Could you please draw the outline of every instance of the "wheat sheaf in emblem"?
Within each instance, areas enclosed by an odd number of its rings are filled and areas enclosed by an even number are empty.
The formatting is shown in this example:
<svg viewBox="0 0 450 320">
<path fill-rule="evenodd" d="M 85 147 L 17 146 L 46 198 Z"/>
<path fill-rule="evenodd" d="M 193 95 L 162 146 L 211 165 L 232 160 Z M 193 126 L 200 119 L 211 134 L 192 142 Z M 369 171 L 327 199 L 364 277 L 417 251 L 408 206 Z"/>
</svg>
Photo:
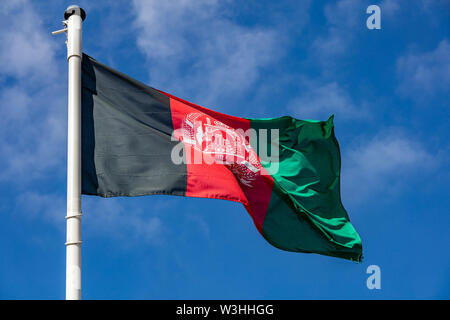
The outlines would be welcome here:
<svg viewBox="0 0 450 320">
<path fill-rule="evenodd" d="M 213 157 L 217 163 L 222 163 L 231 171 L 242 184 L 251 187 L 252 183 L 260 173 L 262 167 L 255 152 L 243 135 L 227 125 L 202 113 L 190 113 L 185 118 L 182 125 L 182 141 L 190 145 L 195 149 Z"/>
</svg>

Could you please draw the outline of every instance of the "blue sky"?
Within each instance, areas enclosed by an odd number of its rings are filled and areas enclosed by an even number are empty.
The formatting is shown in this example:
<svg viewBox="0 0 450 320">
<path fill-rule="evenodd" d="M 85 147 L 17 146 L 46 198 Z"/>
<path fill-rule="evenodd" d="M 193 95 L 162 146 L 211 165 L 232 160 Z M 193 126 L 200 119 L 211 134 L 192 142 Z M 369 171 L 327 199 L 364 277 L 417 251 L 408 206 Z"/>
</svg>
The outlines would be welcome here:
<svg viewBox="0 0 450 320">
<path fill-rule="evenodd" d="M 84 51 L 98 60 L 152 86 L 211 109 L 242 117 L 273 117 L 288 114 L 305 119 L 325 119 L 333 112 L 342 154 L 342 200 L 364 243 L 364 261 L 360 264 L 319 255 L 284 252 L 269 245 L 258 233 L 241 204 L 226 201 L 162 196 L 105 199 L 83 196 L 83 298 L 90 299 L 392 299 L 450 299 L 450 210 L 450 149 L 449 138 L 450 104 L 450 6 L 448 1 L 364 1 L 347 0 L 329 1 L 149 1 L 81 1 L 77 3 L 87 11 L 87 18 L 84 24 Z M 64 36 L 51 37 L 50 32 L 60 28 L 64 9 L 73 2 L 59 1 L 2 0 L 0 6 L 0 190 L 0 299 L 63 299 L 65 295 L 65 199 L 67 66 Z M 381 30 L 367 30 L 366 7 L 375 3 L 381 7 Z M 381 290 L 368 290 L 366 269 L 370 264 L 381 267 Z"/>
</svg>

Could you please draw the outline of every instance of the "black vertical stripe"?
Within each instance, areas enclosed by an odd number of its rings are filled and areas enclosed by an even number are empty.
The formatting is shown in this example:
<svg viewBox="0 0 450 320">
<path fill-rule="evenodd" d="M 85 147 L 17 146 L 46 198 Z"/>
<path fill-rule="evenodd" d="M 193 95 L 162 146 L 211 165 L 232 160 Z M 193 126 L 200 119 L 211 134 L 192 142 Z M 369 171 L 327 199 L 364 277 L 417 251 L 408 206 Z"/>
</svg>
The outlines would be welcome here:
<svg viewBox="0 0 450 320">
<path fill-rule="evenodd" d="M 176 165 L 171 160 L 171 150 L 179 142 L 171 141 L 173 128 L 169 98 L 156 90 L 96 61 L 87 55 L 83 55 L 82 70 L 82 193 L 106 197 L 121 196 L 132 196 L 158 194 L 185 195 L 187 178 L 186 165 Z"/>
</svg>

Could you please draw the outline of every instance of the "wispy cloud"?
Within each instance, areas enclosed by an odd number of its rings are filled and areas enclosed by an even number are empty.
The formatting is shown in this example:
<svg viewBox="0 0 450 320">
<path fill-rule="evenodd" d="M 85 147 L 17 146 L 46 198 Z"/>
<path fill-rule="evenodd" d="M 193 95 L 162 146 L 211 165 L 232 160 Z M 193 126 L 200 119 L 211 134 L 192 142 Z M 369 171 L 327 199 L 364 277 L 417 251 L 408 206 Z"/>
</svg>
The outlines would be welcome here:
<svg viewBox="0 0 450 320">
<path fill-rule="evenodd" d="M 280 54 L 282 35 L 277 30 L 264 27 L 251 27 L 239 25 L 222 14 L 220 1 L 147 1 L 133 0 L 136 16 L 135 25 L 137 29 L 137 42 L 139 47 L 148 59 L 151 80 L 154 85 L 188 97 L 195 97 L 199 102 L 207 104 L 219 97 L 226 97 L 242 93 L 252 85 L 258 77 L 261 69 L 277 59 Z"/>
<path fill-rule="evenodd" d="M 305 76 L 300 79 L 301 91 L 299 96 L 292 98 L 288 105 L 288 109 L 300 118 L 324 119 L 335 113 L 337 118 L 345 120 L 370 118 L 368 101 L 358 100 L 355 94 L 358 90 L 351 90 L 344 84 L 349 82 L 342 79 L 341 72 L 336 70 L 343 60 L 347 59 L 353 54 L 352 45 L 365 27 L 366 8 L 362 2 L 350 0 L 339 0 L 325 4 L 323 8 L 326 24 L 325 32 L 315 34 L 308 51 L 310 65 L 318 67 L 319 75 L 313 78 Z"/>
<path fill-rule="evenodd" d="M 201 216 L 193 214 L 189 214 L 188 213 L 187 218 L 193 222 L 193 223 L 204 236 L 206 239 L 210 239 L 210 228 L 208 224 Z"/>
<path fill-rule="evenodd" d="M 395 0 L 385 0 L 381 2 L 380 7 L 381 8 L 383 17 L 386 15 L 389 17 L 394 17 L 394 13 L 395 15 L 401 7 L 400 4 L 400 2 Z"/>
<path fill-rule="evenodd" d="M 55 48 L 48 31 L 43 29 L 39 16 L 35 14 L 34 4 L 28 1 L 3 1 L 0 7 L 0 58 L 2 65 L 0 72 L 0 80 L 2 84 L 0 91 L 1 102 L 0 107 L 1 116 L 0 123 L 0 153 L 9 156 L 0 158 L 1 168 L 0 179 L 13 181 L 18 184 L 38 177 L 45 171 L 61 165 L 64 159 L 65 117 L 64 101 L 66 90 L 61 77 L 65 73 L 60 71 L 58 65 L 55 61 Z"/>
<path fill-rule="evenodd" d="M 342 172 L 343 194 L 348 196 L 351 203 L 358 203 L 370 197 L 373 199 L 374 194 L 384 194 L 384 198 L 388 197 L 407 183 L 411 181 L 411 177 L 418 176 L 417 172 L 424 172 L 437 166 L 439 162 L 439 158 L 428 150 L 423 144 L 412 137 L 407 135 L 404 131 L 398 128 L 391 128 L 377 134 L 371 138 L 362 138 L 356 143 L 352 145 L 344 155 Z"/>
<path fill-rule="evenodd" d="M 119 239 L 127 239 L 127 246 L 142 242 L 153 245 L 157 245 L 163 243 L 165 239 L 164 234 L 165 227 L 160 215 L 161 211 L 165 209 L 164 202 L 158 201 L 149 210 L 137 205 L 135 201 L 122 201 L 118 199 L 108 199 L 88 197 L 83 197 L 83 219 L 84 230 L 91 236 Z M 56 193 L 47 193 L 36 191 L 27 191 L 16 197 L 16 204 L 15 213 L 19 213 L 30 221 L 39 220 L 50 225 L 62 232 L 65 230 L 66 200 L 64 194 Z M 205 228 L 204 224 L 199 227 Z"/>
<path fill-rule="evenodd" d="M 443 39 L 435 49 L 429 52 L 413 52 L 409 53 L 404 56 L 399 58 L 397 62 L 397 72 L 400 83 L 399 82 L 398 91 L 401 95 L 412 98 L 422 103 L 426 98 L 431 98 L 438 94 L 443 94 L 449 97 L 450 79 L 450 45 L 447 39 Z"/>
<path fill-rule="evenodd" d="M 20 194 L 16 199 L 17 211 L 22 212 L 22 214 L 26 214 L 26 218 L 33 220 L 35 219 L 49 223 L 62 231 L 65 224 L 65 216 L 66 208 L 65 197 L 58 194 L 48 194 L 32 191 L 28 191 Z"/>
<path fill-rule="evenodd" d="M 83 197 L 83 211 L 84 219 L 89 232 L 90 231 L 97 236 L 101 236 L 122 239 L 127 239 L 128 245 L 143 241 L 149 244 L 155 245 L 160 244 L 165 240 L 164 235 L 164 225 L 162 220 L 159 215 L 164 206 L 164 202 L 158 202 L 150 208 L 146 208 L 138 205 L 138 201 L 125 201 L 118 199 L 108 199 L 88 197 Z"/>
<path fill-rule="evenodd" d="M 313 41 L 311 49 L 311 54 L 314 60 L 318 60 L 324 67 L 328 68 L 336 63 L 336 59 L 352 53 L 348 50 L 357 33 L 361 32 L 365 26 L 364 20 L 365 8 L 361 2 L 352 0 L 341 0 L 334 3 L 326 5 L 324 11 L 328 27 L 326 34 L 318 37 Z"/>
<path fill-rule="evenodd" d="M 28 1 L 12 1 L 6 0 L 2 2 L 0 9 L 0 40 L 2 44 L 0 51 L 0 61 L 2 61 L 1 76 L 7 75 L 16 77 L 21 79 L 25 78 L 29 81 L 42 81 L 43 73 L 47 76 L 45 80 L 49 82 L 48 75 L 54 79 L 56 66 L 53 62 L 54 56 L 54 46 L 49 38 L 49 34 L 42 29 L 42 25 L 39 17 L 33 9 L 33 4 Z"/>
<path fill-rule="evenodd" d="M 288 109 L 298 117 L 303 119 L 307 118 L 312 119 L 326 119 L 332 114 L 334 114 L 341 119 L 355 119 L 367 117 L 368 115 L 364 108 L 364 104 L 357 106 L 346 90 L 341 87 L 337 82 L 319 83 L 321 82 L 308 79 L 304 79 L 302 82 L 302 86 L 305 90 L 303 94 L 291 100 L 288 104 Z"/>
</svg>

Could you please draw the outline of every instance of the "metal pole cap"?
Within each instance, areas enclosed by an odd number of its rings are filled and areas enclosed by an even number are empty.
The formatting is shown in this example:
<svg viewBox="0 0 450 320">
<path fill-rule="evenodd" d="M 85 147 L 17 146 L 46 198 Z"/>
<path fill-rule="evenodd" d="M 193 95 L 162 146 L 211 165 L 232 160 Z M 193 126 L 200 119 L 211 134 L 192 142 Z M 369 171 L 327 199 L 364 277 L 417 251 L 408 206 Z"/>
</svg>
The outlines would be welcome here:
<svg viewBox="0 0 450 320">
<path fill-rule="evenodd" d="M 78 15 L 81 17 L 82 21 L 84 21 L 86 17 L 86 14 L 84 10 L 78 6 L 76 5 L 71 5 L 65 10 L 64 15 L 65 20 L 66 20 L 72 15 Z"/>
</svg>

